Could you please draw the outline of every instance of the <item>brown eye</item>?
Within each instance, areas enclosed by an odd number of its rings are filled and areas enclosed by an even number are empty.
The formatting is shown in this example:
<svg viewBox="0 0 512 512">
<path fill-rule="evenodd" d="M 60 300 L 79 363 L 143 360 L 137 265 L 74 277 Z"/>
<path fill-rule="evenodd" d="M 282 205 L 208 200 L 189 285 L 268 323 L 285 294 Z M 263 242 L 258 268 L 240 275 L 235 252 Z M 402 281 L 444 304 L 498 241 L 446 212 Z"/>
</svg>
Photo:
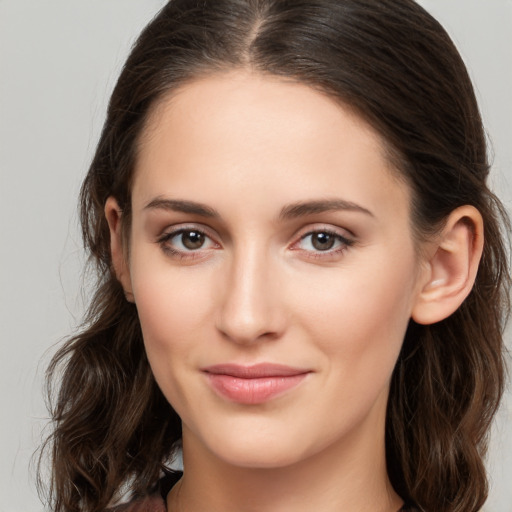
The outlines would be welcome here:
<svg viewBox="0 0 512 512">
<path fill-rule="evenodd" d="M 189 230 L 191 231 L 185 231 L 181 233 L 181 240 L 182 244 L 186 249 L 193 250 L 200 249 L 204 245 L 205 241 L 205 235 L 198 231 Z"/>
<path fill-rule="evenodd" d="M 317 250 L 322 251 L 330 250 L 334 245 L 336 241 L 336 237 L 331 234 L 323 232 L 319 232 L 311 235 L 311 243 L 313 247 Z"/>
<path fill-rule="evenodd" d="M 334 231 L 318 229 L 318 230 L 311 231 L 303 236 L 298 243 L 294 245 L 294 248 L 307 252 L 316 257 L 320 257 L 322 252 L 324 257 L 338 255 L 347 248 L 353 245 L 354 241 L 345 237 L 339 233 Z"/>
<path fill-rule="evenodd" d="M 164 233 L 157 241 L 165 255 L 176 260 L 181 261 L 187 260 L 194 261 L 202 261 L 212 255 L 212 250 L 221 248 L 220 244 L 216 243 L 206 232 L 199 228 L 189 227 L 183 227 L 170 232 Z"/>
</svg>

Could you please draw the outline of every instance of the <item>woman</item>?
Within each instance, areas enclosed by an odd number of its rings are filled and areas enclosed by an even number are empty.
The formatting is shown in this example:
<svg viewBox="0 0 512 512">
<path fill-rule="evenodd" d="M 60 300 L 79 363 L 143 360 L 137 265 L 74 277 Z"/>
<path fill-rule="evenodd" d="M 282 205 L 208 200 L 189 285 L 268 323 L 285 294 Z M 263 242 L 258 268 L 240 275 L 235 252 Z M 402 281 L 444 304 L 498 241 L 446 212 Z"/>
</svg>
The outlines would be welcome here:
<svg viewBox="0 0 512 512">
<path fill-rule="evenodd" d="M 194 511 L 373 510 L 478 511 L 488 492 L 483 462 L 487 433 L 503 389 L 502 333 L 508 307 L 509 276 L 500 224 L 507 216 L 486 185 L 488 170 L 484 132 L 470 80 L 458 53 L 440 25 L 412 0 L 175 0 L 168 3 L 140 36 L 113 92 L 104 129 L 81 195 L 83 236 L 98 271 L 99 284 L 83 330 L 56 355 L 49 372 L 65 367 L 54 411 L 52 505 L 56 511 L 145 510 Z M 182 444 L 184 475 L 166 469 Z"/>
</svg>

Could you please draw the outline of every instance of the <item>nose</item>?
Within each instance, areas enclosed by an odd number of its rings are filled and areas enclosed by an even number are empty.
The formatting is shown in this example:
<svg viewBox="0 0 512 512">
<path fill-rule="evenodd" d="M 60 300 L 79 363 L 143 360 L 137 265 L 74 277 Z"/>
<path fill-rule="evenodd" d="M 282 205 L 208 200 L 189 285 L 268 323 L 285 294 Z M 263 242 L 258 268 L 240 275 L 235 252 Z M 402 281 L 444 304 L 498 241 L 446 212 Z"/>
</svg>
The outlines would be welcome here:
<svg viewBox="0 0 512 512">
<path fill-rule="evenodd" d="M 270 259 L 263 251 L 253 248 L 234 255 L 226 271 L 219 304 L 217 327 L 224 337 L 237 344 L 252 344 L 258 341 L 276 339 L 281 336 L 285 328 L 285 321 L 284 306 L 281 293 L 278 265 L 269 261 Z"/>
</svg>

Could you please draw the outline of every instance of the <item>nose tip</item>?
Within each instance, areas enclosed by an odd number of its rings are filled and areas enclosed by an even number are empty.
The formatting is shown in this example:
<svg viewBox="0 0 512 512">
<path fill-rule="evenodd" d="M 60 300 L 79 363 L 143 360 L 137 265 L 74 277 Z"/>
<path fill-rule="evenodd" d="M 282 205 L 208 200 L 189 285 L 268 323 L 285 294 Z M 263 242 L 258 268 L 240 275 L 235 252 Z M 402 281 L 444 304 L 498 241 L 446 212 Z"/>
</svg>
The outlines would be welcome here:
<svg viewBox="0 0 512 512">
<path fill-rule="evenodd" d="M 256 325 L 253 321 L 234 322 L 232 318 L 228 325 L 224 321 L 224 325 L 219 329 L 223 336 L 227 339 L 238 344 L 249 345 L 265 340 L 272 340 L 278 338 L 278 332 L 270 330 L 265 327 Z"/>
<path fill-rule="evenodd" d="M 284 317 L 282 313 L 282 301 L 275 280 L 271 279 L 269 266 L 252 263 L 246 259 L 244 264 L 233 270 L 229 279 L 225 281 L 223 297 L 219 301 L 220 305 L 217 326 L 223 337 L 238 344 L 251 344 L 264 340 L 275 340 L 282 334 L 284 327 Z"/>
<path fill-rule="evenodd" d="M 256 297 L 253 291 L 251 295 L 242 296 L 232 290 L 232 295 L 225 304 L 221 312 L 218 328 L 224 337 L 239 344 L 251 344 L 264 339 L 269 340 L 278 338 L 281 329 L 276 320 L 277 311 L 267 306 L 266 301 L 269 297 Z"/>
</svg>

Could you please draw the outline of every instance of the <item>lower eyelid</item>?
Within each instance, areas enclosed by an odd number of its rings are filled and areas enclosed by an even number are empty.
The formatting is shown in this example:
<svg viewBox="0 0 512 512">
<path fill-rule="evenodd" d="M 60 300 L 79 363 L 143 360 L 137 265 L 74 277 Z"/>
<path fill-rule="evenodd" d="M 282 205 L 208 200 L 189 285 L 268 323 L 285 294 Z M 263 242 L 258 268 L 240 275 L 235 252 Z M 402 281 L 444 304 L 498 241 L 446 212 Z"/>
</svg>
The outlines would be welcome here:
<svg viewBox="0 0 512 512">
<path fill-rule="evenodd" d="M 347 250 L 349 250 L 349 246 L 343 245 L 333 250 L 327 251 L 302 251 L 308 255 L 303 258 L 305 259 L 325 261 L 336 260 L 344 255 Z"/>
</svg>

